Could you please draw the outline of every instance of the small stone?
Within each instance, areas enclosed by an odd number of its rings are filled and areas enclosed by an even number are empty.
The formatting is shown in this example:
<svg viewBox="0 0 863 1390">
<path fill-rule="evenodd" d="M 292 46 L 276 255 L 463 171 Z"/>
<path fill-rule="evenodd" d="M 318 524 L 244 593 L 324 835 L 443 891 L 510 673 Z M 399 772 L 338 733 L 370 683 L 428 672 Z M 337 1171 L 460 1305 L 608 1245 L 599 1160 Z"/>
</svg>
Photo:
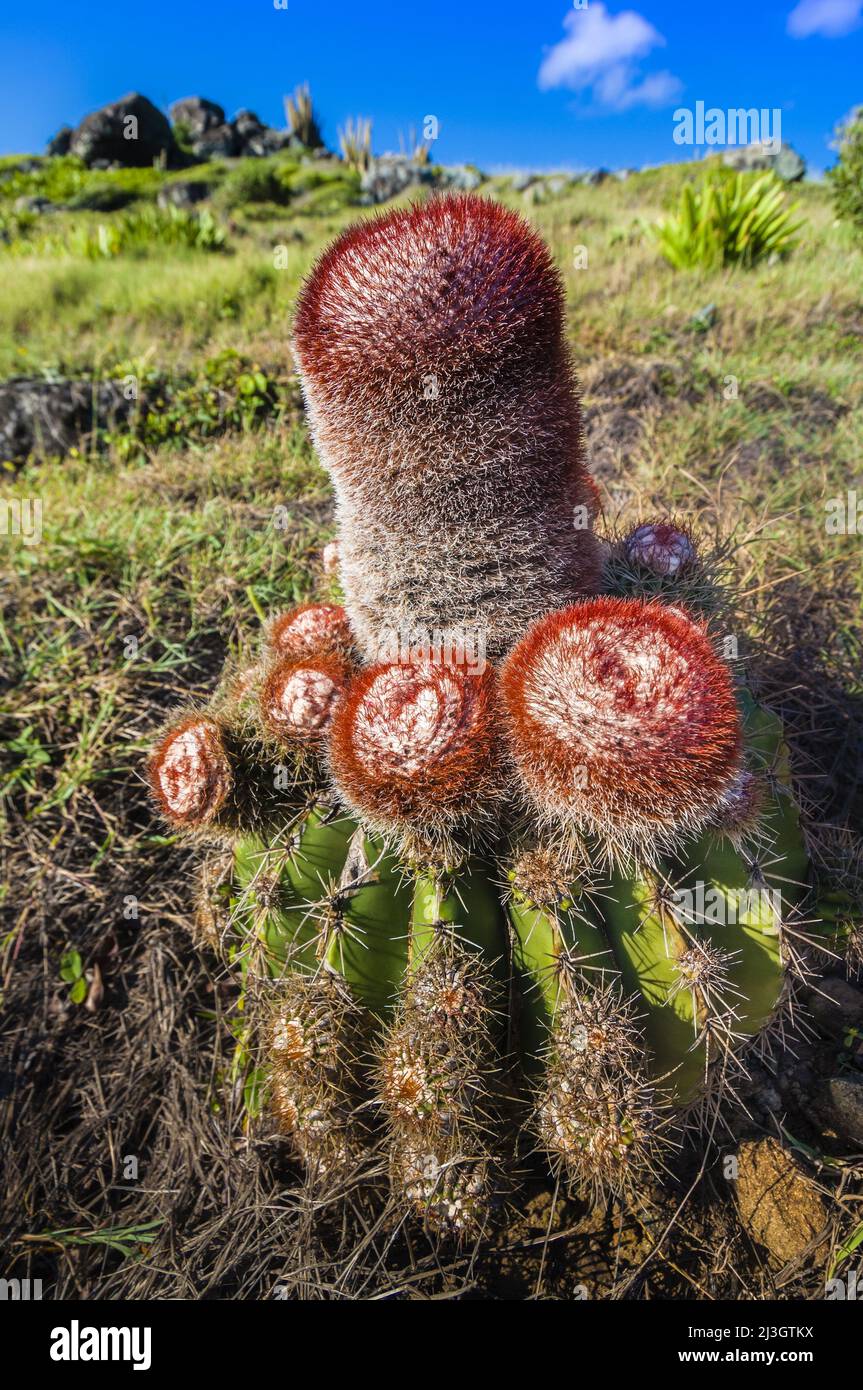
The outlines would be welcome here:
<svg viewBox="0 0 863 1390">
<path fill-rule="evenodd" d="M 824 1230 L 827 1223 L 827 1211 L 822 1196 L 794 1158 L 772 1138 L 742 1143 L 738 1153 L 738 1175 L 736 1193 L 741 1221 L 753 1238 L 768 1251 L 780 1266 L 801 1257 Z"/>
<path fill-rule="evenodd" d="M 842 1136 L 859 1145 L 863 1145 L 863 1078 L 849 1075 L 833 1076 L 828 1083 L 827 1092 L 828 1106 L 831 1119 L 836 1128 Z"/>
<path fill-rule="evenodd" d="M 863 992 L 839 976 L 820 980 L 810 992 L 807 999 L 808 1006 L 821 1032 L 839 1041 L 843 1041 L 849 1030 L 863 1023 Z"/>
</svg>

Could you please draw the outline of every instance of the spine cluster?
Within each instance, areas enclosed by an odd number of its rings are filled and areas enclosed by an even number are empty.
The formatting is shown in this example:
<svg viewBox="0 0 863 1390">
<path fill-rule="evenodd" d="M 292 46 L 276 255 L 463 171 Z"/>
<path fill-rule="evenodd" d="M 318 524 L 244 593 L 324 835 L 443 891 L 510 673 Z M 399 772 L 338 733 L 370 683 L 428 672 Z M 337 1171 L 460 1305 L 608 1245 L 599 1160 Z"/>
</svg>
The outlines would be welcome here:
<svg viewBox="0 0 863 1390">
<path fill-rule="evenodd" d="M 290 1138 L 297 1156 L 313 1179 L 343 1176 L 360 1163 L 369 1135 L 361 1116 L 363 1056 L 366 1043 L 364 1015 L 345 985 L 331 972 L 322 969 L 314 977 L 288 973 L 276 987 L 267 1029 L 271 1070 L 272 1105 L 281 1131 Z"/>
<path fill-rule="evenodd" d="M 379 1070 L 379 1102 L 388 1123 L 392 1187 L 397 1197 L 413 1206 L 428 1224 L 464 1235 L 475 1231 L 487 1216 L 492 1176 L 488 1134 L 490 1073 L 495 1069 L 487 968 L 477 956 L 453 941 L 440 941 L 413 971 L 382 1049 Z"/>
<path fill-rule="evenodd" d="M 599 1200 L 628 1193 L 650 1169 L 656 1148 L 657 1119 L 653 1095 L 642 1073 L 643 1038 L 616 986 L 586 989 L 577 986 L 565 989 L 554 1022 L 547 1058 L 543 1085 L 534 1116 L 537 1135 L 553 1166 L 559 1167 L 572 1187 Z"/>
</svg>

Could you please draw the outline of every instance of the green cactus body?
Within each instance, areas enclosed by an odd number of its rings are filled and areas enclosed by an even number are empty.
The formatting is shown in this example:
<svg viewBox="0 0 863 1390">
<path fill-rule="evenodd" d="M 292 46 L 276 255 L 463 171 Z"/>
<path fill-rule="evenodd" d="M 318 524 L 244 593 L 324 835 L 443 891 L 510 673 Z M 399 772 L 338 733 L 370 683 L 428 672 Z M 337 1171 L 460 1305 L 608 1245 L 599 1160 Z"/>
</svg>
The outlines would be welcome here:
<svg viewBox="0 0 863 1390">
<path fill-rule="evenodd" d="M 475 859 L 469 863 L 463 873 L 446 881 L 430 875 L 420 877 L 414 885 L 411 918 L 411 965 L 414 970 L 433 948 L 443 926 L 450 926 L 455 937 L 463 944 L 480 952 L 499 978 L 505 976 L 507 947 L 504 918 L 498 892 L 489 878 L 489 866 Z"/>
<path fill-rule="evenodd" d="M 807 861 L 796 804 L 791 794 L 787 752 L 779 720 L 743 693 L 747 745 L 753 760 L 762 762 L 772 784 L 763 821 L 768 841 L 765 863 L 755 865 L 725 836 L 710 832 L 681 847 L 680 860 L 666 864 L 664 874 L 639 872 L 630 865 L 616 869 L 593 895 L 581 894 L 581 912 L 536 907 L 517 897 L 508 906 L 514 934 L 514 960 L 522 984 L 522 1044 L 529 1054 L 540 1052 L 552 1036 L 564 975 L 555 967 L 562 950 L 568 949 L 576 965 L 580 988 L 589 993 L 604 977 L 618 975 L 624 994 L 637 1000 L 652 1076 L 663 1083 L 676 1103 L 684 1104 L 698 1097 L 704 1086 L 707 1063 L 718 1057 L 709 1040 L 711 1022 L 738 1044 L 760 1033 L 775 1015 L 782 1001 L 786 973 L 783 952 L 783 923 L 806 894 Z M 722 954 L 722 980 L 711 989 L 686 984 L 686 962 L 698 964 L 699 947 L 707 945 Z"/>
<path fill-rule="evenodd" d="M 517 1028 L 525 1068 L 531 1075 L 539 1070 L 565 985 L 563 960 L 567 953 L 584 964 L 584 978 L 589 979 L 594 971 L 598 978 L 613 965 L 608 942 L 601 928 L 568 900 L 552 909 L 531 904 L 523 894 L 514 893 L 507 906 L 508 917 L 513 929 L 512 952 L 514 979 L 518 995 Z"/>
</svg>

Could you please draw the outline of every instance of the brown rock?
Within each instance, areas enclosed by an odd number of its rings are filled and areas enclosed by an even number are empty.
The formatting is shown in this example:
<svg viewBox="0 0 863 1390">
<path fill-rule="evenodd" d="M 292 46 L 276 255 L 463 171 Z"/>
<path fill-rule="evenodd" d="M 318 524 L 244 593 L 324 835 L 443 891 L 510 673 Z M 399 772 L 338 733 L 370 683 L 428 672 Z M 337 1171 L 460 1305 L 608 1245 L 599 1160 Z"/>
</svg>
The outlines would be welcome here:
<svg viewBox="0 0 863 1390">
<path fill-rule="evenodd" d="M 793 1157 L 771 1138 L 742 1143 L 738 1156 L 737 1199 L 741 1220 L 753 1239 L 766 1248 L 776 1262 L 783 1265 L 799 1257 L 824 1230 L 827 1223 L 827 1211 L 820 1193 Z"/>
</svg>

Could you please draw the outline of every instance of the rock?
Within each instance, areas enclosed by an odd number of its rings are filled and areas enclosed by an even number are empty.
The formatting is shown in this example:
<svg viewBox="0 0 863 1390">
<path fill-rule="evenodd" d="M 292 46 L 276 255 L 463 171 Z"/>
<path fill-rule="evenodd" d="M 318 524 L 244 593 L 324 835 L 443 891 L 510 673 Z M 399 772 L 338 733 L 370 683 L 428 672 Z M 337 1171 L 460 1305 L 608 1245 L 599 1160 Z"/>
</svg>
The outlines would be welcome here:
<svg viewBox="0 0 863 1390">
<path fill-rule="evenodd" d="M 246 109 L 241 109 L 236 115 L 232 123 L 240 138 L 244 140 L 265 128 L 259 117 L 254 113 Z"/>
<path fill-rule="evenodd" d="M 64 124 L 46 146 L 46 154 L 49 156 L 62 156 L 68 154 L 69 152 L 73 131 L 71 127 Z"/>
<path fill-rule="evenodd" d="M 210 128 L 192 143 L 193 153 L 202 160 L 221 158 L 230 158 L 239 155 L 241 148 L 241 141 L 232 123 L 225 123 L 218 126 Z"/>
<path fill-rule="evenodd" d="M 802 1256 L 819 1237 L 827 1226 L 828 1214 L 822 1196 L 794 1158 L 771 1137 L 757 1141 L 746 1141 L 739 1147 L 736 1195 L 741 1221 L 753 1238 L 768 1251 L 778 1265 L 784 1265 Z"/>
<path fill-rule="evenodd" d="M 162 186 L 157 196 L 157 206 L 164 208 L 172 206 L 186 209 L 204 200 L 211 194 L 211 184 L 201 180 L 179 180 Z"/>
<path fill-rule="evenodd" d="M 855 1144 L 863 1146 L 863 1077 L 848 1075 L 838 1075 L 830 1078 L 827 1087 L 827 1108 L 832 1122 L 843 1138 L 850 1140 Z"/>
<path fill-rule="evenodd" d="M 170 109 L 171 121 L 175 126 L 182 125 L 188 134 L 191 144 L 208 131 L 226 124 L 225 110 L 219 105 L 201 97 L 190 97 L 174 102 Z"/>
<path fill-rule="evenodd" d="M 362 176 L 360 202 L 366 206 L 387 201 L 412 186 L 434 182 L 436 177 L 433 166 L 418 164 L 408 156 L 387 154 L 374 159 Z"/>
<path fill-rule="evenodd" d="M 438 179 L 438 186 L 451 191 L 464 192 L 474 192 L 483 184 L 486 176 L 478 169 L 473 166 L 464 165 L 443 168 Z"/>
<path fill-rule="evenodd" d="M 570 185 L 572 181 L 568 176 L 560 175 L 555 175 L 546 180 L 546 187 L 549 194 L 555 197 L 559 196 L 565 192 Z"/>
<path fill-rule="evenodd" d="M 242 146 L 241 152 L 244 157 L 265 157 L 287 148 L 301 148 L 299 141 L 287 130 L 280 131 L 270 127 L 263 127 L 249 134 Z"/>
<path fill-rule="evenodd" d="M 630 168 L 624 168 L 614 171 L 613 177 L 619 181 L 623 182 L 633 175 L 636 171 Z"/>
<path fill-rule="evenodd" d="M 513 176 L 511 183 L 512 191 L 524 193 L 536 180 L 536 175 L 531 172 L 523 171 Z"/>
<path fill-rule="evenodd" d="M 688 321 L 688 326 L 697 331 L 706 332 L 715 326 L 718 318 L 718 310 L 716 304 L 710 303 L 694 313 Z"/>
<path fill-rule="evenodd" d="M 744 171 L 773 170 L 783 181 L 792 182 L 802 179 L 806 171 L 805 161 L 791 146 L 783 143 L 776 151 L 771 144 L 757 142 L 750 145 L 727 150 L 722 157 L 725 166 Z"/>
<path fill-rule="evenodd" d="M 602 183 L 610 177 L 609 171 L 604 168 L 597 168 L 586 172 L 580 177 L 580 182 L 592 186 L 596 186 Z"/>
<path fill-rule="evenodd" d="M 23 195 L 15 200 L 13 207 L 15 212 L 33 213 L 38 215 L 58 209 L 56 205 L 46 197 L 37 195 Z"/>
<path fill-rule="evenodd" d="M 81 158 L 89 168 L 95 167 L 98 161 L 115 161 L 122 167 L 148 167 L 160 156 L 176 157 L 177 151 L 171 127 L 165 115 L 140 93 L 130 93 L 118 101 L 86 116 L 72 135 L 69 148 L 71 153 Z"/>
<path fill-rule="evenodd" d="M 72 447 L 86 443 L 96 424 L 111 427 L 134 412 L 137 402 L 126 399 L 121 382 L 109 381 L 96 384 L 85 380 L 47 381 L 43 379 L 15 378 L 0 384 L 0 466 L 5 463 L 22 464 L 32 455 L 38 457 L 65 456 Z"/>
<path fill-rule="evenodd" d="M 863 1023 L 863 993 L 844 979 L 836 977 L 821 979 L 807 996 L 807 1004 L 819 1028 L 827 1036 L 842 1042 L 849 1030 Z"/>
</svg>

